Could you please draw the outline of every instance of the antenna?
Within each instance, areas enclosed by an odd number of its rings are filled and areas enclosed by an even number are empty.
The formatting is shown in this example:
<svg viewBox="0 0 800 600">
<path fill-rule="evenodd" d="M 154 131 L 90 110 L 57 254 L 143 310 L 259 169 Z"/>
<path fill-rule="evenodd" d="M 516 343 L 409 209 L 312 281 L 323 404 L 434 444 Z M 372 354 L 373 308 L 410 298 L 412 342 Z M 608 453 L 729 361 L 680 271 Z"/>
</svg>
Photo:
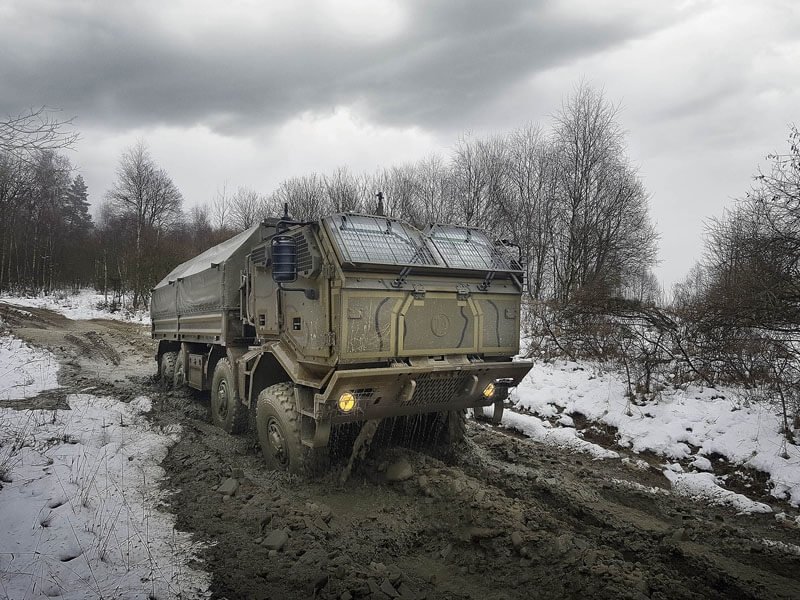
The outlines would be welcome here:
<svg viewBox="0 0 800 600">
<path fill-rule="evenodd" d="M 283 219 L 287 220 L 289 219 L 289 215 L 288 202 L 285 202 L 284 205 L 284 212 Z"/>
<path fill-rule="evenodd" d="M 377 208 L 376 212 L 377 216 L 385 216 L 384 207 L 384 202 L 383 204 L 384 195 L 382 191 L 378 191 L 376 194 L 378 201 Z"/>
</svg>

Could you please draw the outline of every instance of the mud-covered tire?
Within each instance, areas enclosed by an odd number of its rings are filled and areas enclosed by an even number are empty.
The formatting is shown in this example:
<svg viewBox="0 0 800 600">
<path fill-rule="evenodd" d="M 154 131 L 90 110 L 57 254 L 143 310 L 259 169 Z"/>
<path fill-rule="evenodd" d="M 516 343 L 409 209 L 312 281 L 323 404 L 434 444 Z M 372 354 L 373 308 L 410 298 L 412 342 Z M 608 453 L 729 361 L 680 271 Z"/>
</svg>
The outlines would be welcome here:
<svg viewBox="0 0 800 600">
<path fill-rule="evenodd" d="M 256 425 L 258 437 L 267 466 L 272 469 L 298 474 L 315 474 L 325 470 L 328 464 L 328 447 L 312 449 L 302 444 L 301 437 L 301 416 L 295 408 L 294 386 L 291 382 L 276 384 L 266 388 L 259 394 L 256 409 Z"/>
<path fill-rule="evenodd" d="M 174 389 L 182 389 L 186 384 L 186 354 L 183 352 L 179 352 L 175 361 L 173 379 L 172 385 Z"/>
<path fill-rule="evenodd" d="M 214 370 L 212 379 L 210 409 L 212 423 L 232 434 L 240 433 L 246 428 L 248 412 L 246 407 L 241 403 L 235 391 L 235 382 L 233 370 L 227 358 L 222 358 L 217 363 Z"/>
<path fill-rule="evenodd" d="M 178 352 L 165 352 L 160 358 L 158 378 L 162 388 L 169 389 L 174 385 L 174 375 Z"/>
</svg>

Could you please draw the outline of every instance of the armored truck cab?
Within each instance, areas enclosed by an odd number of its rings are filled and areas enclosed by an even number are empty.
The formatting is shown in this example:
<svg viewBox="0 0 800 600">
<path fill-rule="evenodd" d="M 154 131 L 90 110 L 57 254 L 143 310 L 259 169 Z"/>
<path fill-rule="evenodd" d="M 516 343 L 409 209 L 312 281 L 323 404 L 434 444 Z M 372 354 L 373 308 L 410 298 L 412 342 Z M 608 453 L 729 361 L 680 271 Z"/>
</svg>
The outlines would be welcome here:
<svg viewBox="0 0 800 600">
<path fill-rule="evenodd" d="M 425 414 L 442 420 L 451 438 L 458 436 L 465 408 L 494 406 L 494 420 L 499 420 L 509 387 L 517 385 L 531 367 L 530 362 L 511 359 L 518 353 L 522 268 L 509 245 L 493 241 L 480 229 L 436 224 L 421 231 L 400 220 L 382 216 L 343 213 L 312 222 L 267 220 L 176 268 L 153 290 L 152 333 L 159 342 L 156 359 L 164 383 L 211 390 L 212 421 L 233 433 L 242 430 L 254 409 L 259 438 L 269 465 L 300 472 L 326 452 L 332 426 L 344 423 Z"/>
</svg>

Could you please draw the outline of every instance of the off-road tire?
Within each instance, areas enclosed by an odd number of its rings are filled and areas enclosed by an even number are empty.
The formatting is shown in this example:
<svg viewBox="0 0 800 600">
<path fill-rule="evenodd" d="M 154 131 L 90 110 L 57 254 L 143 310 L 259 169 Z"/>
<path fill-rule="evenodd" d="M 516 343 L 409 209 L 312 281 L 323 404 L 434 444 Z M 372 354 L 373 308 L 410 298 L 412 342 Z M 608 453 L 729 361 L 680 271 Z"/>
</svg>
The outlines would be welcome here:
<svg viewBox="0 0 800 600">
<path fill-rule="evenodd" d="M 186 384 L 187 379 L 186 376 L 186 354 L 183 352 L 178 352 L 174 367 L 173 384 L 173 389 L 182 389 Z"/>
<path fill-rule="evenodd" d="M 310 448 L 301 443 L 301 416 L 295 408 L 294 386 L 290 381 L 269 386 L 259 394 L 256 409 L 256 425 L 258 437 L 267 465 L 270 469 L 305 475 L 319 473 L 328 467 L 328 448 Z"/>
<path fill-rule="evenodd" d="M 246 428 L 248 413 L 247 409 L 241 402 L 235 391 L 235 380 L 233 370 L 227 358 L 222 358 L 217 363 L 214 369 L 211 389 L 210 410 L 212 423 L 232 434 L 240 433 Z"/>
<path fill-rule="evenodd" d="M 162 387 L 166 389 L 170 389 L 174 383 L 175 366 L 178 353 L 176 352 L 165 352 L 161 357 L 159 367 L 158 379 Z"/>
</svg>

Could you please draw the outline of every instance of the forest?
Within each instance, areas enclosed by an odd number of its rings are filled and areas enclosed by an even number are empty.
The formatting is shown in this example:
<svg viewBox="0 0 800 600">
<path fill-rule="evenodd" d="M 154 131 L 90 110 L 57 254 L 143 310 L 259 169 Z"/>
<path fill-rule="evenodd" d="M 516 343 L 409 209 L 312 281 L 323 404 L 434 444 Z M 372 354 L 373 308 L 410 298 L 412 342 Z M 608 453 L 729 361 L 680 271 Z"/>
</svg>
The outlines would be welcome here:
<svg viewBox="0 0 800 600">
<path fill-rule="evenodd" d="M 104 292 L 113 308 L 124 300 L 146 308 L 151 287 L 177 264 L 269 216 L 282 214 L 285 202 L 294 218 L 311 219 L 337 211 L 373 212 L 377 190 L 384 193 L 387 213 L 421 227 L 440 221 L 481 227 L 520 246 L 526 273 L 526 335 L 530 340 L 529 355 L 597 359 L 626 373 L 631 403 L 653 401 L 665 387 L 693 381 L 712 386 L 721 382 L 744 385 L 755 401 L 775 401 L 781 408 L 786 436 L 800 423 L 800 135 L 790 126 L 786 151 L 767 156 L 767 169 L 755 172 L 752 183 L 726 213 L 708 220 L 704 255 L 674 290 L 661 290 L 652 270 L 658 258 L 658 233 L 649 217 L 649 194 L 629 159 L 618 107 L 600 91 L 582 83 L 566 97 L 548 125 L 527 124 L 514 131 L 489 136 L 461 135 L 447 156 L 432 155 L 410 164 L 387 166 L 374 173 L 354 173 L 344 165 L 331 173 L 310 173 L 288 178 L 270 192 L 222 185 L 207 204 L 186 206 L 180 190 L 143 140 L 121 153 L 111 190 L 89 190 L 67 156 L 77 137 L 71 123 L 44 107 L 0 120 L 0 293 L 35 294 L 90 287 Z"/>
</svg>

